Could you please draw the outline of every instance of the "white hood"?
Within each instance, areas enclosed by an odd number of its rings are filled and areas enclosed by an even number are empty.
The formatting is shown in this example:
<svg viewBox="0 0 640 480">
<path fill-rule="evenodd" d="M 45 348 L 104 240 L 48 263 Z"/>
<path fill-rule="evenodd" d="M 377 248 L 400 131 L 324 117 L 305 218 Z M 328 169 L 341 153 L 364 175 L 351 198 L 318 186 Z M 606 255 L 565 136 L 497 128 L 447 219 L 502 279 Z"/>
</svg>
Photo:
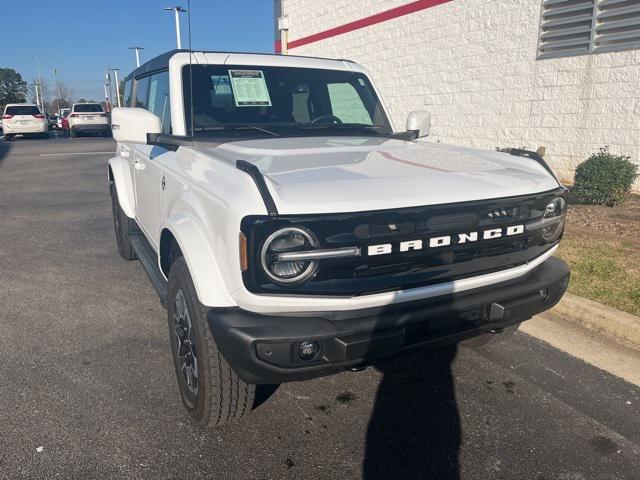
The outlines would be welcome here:
<svg viewBox="0 0 640 480">
<path fill-rule="evenodd" d="M 304 137 L 251 140 L 227 143 L 211 149 L 212 153 L 229 161 L 245 160 L 255 164 L 263 173 L 279 212 L 283 214 L 304 214 L 365 211 L 500 198 L 548 191 L 558 187 L 557 181 L 535 160 L 491 151 L 475 150 L 433 143 L 413 142 L 375 137 Z"/>
</svg>

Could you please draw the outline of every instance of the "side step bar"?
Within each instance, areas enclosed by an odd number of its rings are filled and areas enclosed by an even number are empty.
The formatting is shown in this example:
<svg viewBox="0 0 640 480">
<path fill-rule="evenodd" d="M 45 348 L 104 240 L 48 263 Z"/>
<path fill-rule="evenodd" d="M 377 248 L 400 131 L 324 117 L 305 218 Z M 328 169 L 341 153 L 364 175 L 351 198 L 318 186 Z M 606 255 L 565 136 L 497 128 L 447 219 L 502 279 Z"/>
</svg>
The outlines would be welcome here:
<svg viewBox="0 0 640 480">
<path fill-rule="evenodd" d="M 166 307 L 166 303 L 168 294 L 168 283 L 165 279 L 158 265 L 156 253 L 141 232 L 130 232 L 130 241 L 153 286 L 160 298 L 162 305 Z"/>
</svg>

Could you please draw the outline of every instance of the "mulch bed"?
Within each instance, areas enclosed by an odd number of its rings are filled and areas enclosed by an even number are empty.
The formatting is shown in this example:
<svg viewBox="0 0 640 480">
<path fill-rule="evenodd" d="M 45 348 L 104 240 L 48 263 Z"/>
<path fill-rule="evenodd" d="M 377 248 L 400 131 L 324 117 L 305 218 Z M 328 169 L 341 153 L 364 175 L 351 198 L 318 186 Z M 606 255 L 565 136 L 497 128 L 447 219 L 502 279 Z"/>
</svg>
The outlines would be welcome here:
<svg viewBox="0 0 640 480">
<path fill-rule="evenodd" d="M 570 234 L 603 236 L 617 236 L 640 244 L 640 195 L 630 195 L 623 205 L 615 207 L 575 204 L 570 202 L 568 209 L 566 232 Z"/>
</svg>

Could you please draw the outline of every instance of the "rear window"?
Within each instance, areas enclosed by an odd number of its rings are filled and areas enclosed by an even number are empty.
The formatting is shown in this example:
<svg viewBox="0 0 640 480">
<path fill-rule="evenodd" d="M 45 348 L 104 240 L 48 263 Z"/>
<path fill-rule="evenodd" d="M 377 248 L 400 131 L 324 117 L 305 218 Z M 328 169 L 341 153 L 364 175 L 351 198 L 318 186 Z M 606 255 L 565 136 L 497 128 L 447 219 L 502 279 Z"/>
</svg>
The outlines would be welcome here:
<svg viewBox="0 0 640 480">
<path fill-rule="evenodd" d="M 102 113 L 103 109 L 101 105 L 97 104 L 81 104 L 79 105 L 75 105 L 74 108 L 74 112 L 80 113 L 91 112 L 98 112 Z"/>
<path fill-rule="evenodd" d="M 7 106 L 5 113 L 7 115 L 38 115 L 41 113 L 36 106 Z"/>
</svg>

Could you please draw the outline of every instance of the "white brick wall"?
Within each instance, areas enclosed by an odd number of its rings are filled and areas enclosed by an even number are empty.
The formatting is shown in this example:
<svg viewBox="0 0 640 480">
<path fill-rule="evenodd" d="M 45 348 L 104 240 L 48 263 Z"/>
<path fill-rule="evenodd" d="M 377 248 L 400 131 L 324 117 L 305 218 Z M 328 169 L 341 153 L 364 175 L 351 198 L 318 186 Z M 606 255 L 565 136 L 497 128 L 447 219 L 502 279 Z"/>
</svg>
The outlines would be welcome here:
<svg viewBox="0 0 640 480">
<path fill-rule="evenodd" d="M 574 167 L 606 143 L 614 152 L 630 155 L 635 162 L 640 162 L 640 50 L 538 61 L 536 55 L 541 0 L 454 0 L 448 3 L 379 24 L 292 49 L 291 54 L 344 58 L 349 58 L 368 67 L 386 101 L 397 129 L 403 129 L 408 111 L 427 108 L 433 115 L 432 141 L 490 149 L 500 146 L 547 147 L 547 159 L 563 180 L 572 180 Z M 411 0 L 283 0 L 283 11 L 290 19 L 289 37 L 291 41 L 405 4 Z M 634 188 L 640 192 L 640 180 Z"/>
</svg>

